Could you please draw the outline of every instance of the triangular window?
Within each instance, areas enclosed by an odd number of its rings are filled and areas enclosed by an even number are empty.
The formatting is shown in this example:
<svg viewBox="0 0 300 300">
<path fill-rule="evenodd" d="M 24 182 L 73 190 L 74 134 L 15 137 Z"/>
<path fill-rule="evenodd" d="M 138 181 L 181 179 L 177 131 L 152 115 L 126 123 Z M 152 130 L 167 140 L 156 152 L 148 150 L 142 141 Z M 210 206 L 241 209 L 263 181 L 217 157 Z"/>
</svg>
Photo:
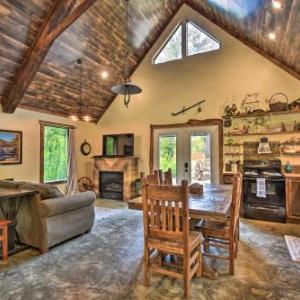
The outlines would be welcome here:
<svg viewBox="0 0 300 300">
<path fill-rule="evenodd" d="M 163 45 L 157 54 L 153 57 L 153 63 L 157 64 L 166 62 L 181 59 L 187 56 L 218 50 L 220 49 L 220 42 L 207 33 L 194 23 L 188 20 L 185 20 L 177 26 L 170 36 Z"/>
<path fill-rule="evenodd" d="M 202 30 L 196 25 L 190 21 L 189 21 L 185 24 L 187 24 L 186 30 L 187 34 L 187 56 L 208 52 L 221 49 L 220 48 L 220 42 L 218 41 Z"/>
<path fill-rule="evenodd" d="M 182 57 L 182 25 L 179 25 L 174 31 L 165 43 L 157 55 L 154 59 L 154 64 L 157 64 L 169 61 L 181 59 Z"/>
</svg>

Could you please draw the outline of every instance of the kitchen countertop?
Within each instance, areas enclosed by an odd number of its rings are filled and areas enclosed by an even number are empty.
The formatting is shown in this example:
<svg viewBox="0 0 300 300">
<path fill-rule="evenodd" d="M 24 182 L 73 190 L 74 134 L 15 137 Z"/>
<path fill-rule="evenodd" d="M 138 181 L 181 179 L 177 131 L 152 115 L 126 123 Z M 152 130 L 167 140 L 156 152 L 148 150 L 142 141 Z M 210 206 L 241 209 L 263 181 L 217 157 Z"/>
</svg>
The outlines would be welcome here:
<svg viewBox="0 0 300 300">
<path fill-rule="evenodd" d="M 283 173 L 284 177 L 289 178 L 300 178 L 300 173 Z"/>
</svg>

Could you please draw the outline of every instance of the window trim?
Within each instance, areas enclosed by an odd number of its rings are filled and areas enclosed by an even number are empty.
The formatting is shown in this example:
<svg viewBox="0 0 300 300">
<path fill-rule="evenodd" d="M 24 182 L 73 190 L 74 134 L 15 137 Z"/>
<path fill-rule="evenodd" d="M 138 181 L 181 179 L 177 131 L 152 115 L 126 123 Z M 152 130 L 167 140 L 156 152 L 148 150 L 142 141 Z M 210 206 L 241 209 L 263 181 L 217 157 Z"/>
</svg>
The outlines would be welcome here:
<svg viewBox="0 0 300 300">
<path fill-rule="evenodd" d="M 182 60 L 186 58 L 198 55 L 204 54 L 221 50 L 222 46 L 222 45 L 221 41 L 216 38 L 205 30 L 196 22 L 189 18 L 188 18 L 181 20 L 173 29 L 170 33 L 167 38 L 155 53 L 152 58 L 152 64 L 154 65 L 158 65 L 172 62 Z M 192 54 L 188 54 L 188 41 L 187 43 L 188 38 L 187 33 L 188 35 L 188 31 L 187 29 L 188 23 L 192 24 L 194 26 L 199 30 L 219 44 L 219 48 L 199 53 Z M 181 34 L 182 35 L 181 40 L 181 58 L 177 59 L 173 59 L 168 61 L 157 63 L 154 62 L 163 50 L 174 34 L 180 26 L 182 27 Z"/>
<path fill-rule="evenodd" d="M 222 46 L 221 41 L 220 41 L 206 31 L 197 24 L 197 23 L 190 19 L 187 19 L 185 24 L 186 32 L 186 39 L 185 37 L 186 45 L 186 56 L 184 57 L 191 57 L 196 55 L 200 55 L 203 54 L 217 51 L 221 50 Z M 219 46 L 219 48 L 218 49 L 214 49 L 212 50 L 199 53 L 192 54 L 188 54 L 188 44 L 187 39 L 188 41 L 188 35 L 187 37 L 188 32 L 187 27 L 188 23 L 192 24 L 194 26 L 200 31 L 216 42 Z"/>
<path fill-rule="evenodd" d="M 177 61 L 183 59 L 183 55 L 182 57 L 178 59 L 174 59 L 164 62 L 159 63 L 155 63 L 155 61 L 165 47 L 173 36 L 180 26 L 182 26 L 181 36 L 183 32 L 183 23 L 181 20 L 173 29 L 170 33 L 167 38 L 155 53 L 152 59 L 152 64 L 157 65 L 164 64 L 162 63 L 167 63 L 173 61 Z M 183 54 L 183 51 L 181 51 L 181 54 Z M 183 41 L 182 44 L 183 46 Z"/>
<path fill-rule="evenodd" d="M 69 130 L 72 129 L 76 129 L 76 127 L 69 125 L 58 123 L 43 121 L 39 121 L 40 127 L 40 183 L 53 184 L 60 184 L 67 183 L 67 179 L 65 180 L 47 181 L 46 183 L 44 180 L 44 135 L 45 127 L 49 126 L 50 127 L 64 128 Z"/>
</svg>

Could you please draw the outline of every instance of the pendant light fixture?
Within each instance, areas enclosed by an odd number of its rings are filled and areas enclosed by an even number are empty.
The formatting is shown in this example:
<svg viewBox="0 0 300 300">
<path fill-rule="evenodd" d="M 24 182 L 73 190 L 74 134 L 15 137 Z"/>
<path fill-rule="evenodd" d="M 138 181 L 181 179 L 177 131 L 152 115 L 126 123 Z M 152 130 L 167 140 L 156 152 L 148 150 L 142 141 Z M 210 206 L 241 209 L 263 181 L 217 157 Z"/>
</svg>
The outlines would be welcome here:
<svg viewBox="0 0 300 300">
<path fill-rule="evenodd" d="M 83 64 L 82 59 L 77 59 L 76 62 L 77 66 L 79 66 L 79 80 L 80 84 L 79 97 L 79 114 L 77 115 L 71 115 L 70 118 L 71 120 L 76 121 L 84 121 L 88 122 L 92 121 L 92 117 L 90 115 L 86 114 L 87 115 L 82 115 L 82 109 L 84 105 L 83 103 L 82 94 L 82 86 Z"/>
<path fill-rule="evenodd" d="M 129 0 L 124 0 L 126 5 L 126 36 L 125 57 L 125 63 L 124 78 L 123 83 L 121 83 L 112 87 L 111 90 L 115 93 L 119 95 L 124 95 L 124 104 L 128 109 L 128 103 L 129 105 L 131 95 L 138 94 L 142 92 L 142 89 L 138 86 L 132 83 L 129 74 Z"/>
</svg>

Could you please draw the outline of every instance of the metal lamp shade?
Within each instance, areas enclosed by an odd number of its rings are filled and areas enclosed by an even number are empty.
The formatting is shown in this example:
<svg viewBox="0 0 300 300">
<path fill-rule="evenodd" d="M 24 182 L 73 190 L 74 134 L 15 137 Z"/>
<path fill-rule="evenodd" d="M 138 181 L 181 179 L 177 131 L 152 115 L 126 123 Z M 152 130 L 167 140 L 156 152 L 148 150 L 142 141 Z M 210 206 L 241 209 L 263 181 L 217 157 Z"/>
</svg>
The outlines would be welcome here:
<svg viewBox="0 0 300 300">
<path fill-rule="evenodd" d="M 142 90 L 139 86 L 135 85 L 130 82 L 126 82 L 112 87 L 111 90 L 115 93 L 120 95 L 124 95 L 124 104 L 128 109 L 128 105 L 130 101 L 130 96 L 136 94 L 138 94 L 142 92 Z"/>
<path fill-rule="evenodd" d="M 116 85 L 111 88 L 112 91 L 117 94 L 124 95 L 130 94 L 131 95 L 138 94 L 142 92 L 142 90 L 140 87 L 129 82 L 127 82 L 120 84 Z"/>
</svg>

